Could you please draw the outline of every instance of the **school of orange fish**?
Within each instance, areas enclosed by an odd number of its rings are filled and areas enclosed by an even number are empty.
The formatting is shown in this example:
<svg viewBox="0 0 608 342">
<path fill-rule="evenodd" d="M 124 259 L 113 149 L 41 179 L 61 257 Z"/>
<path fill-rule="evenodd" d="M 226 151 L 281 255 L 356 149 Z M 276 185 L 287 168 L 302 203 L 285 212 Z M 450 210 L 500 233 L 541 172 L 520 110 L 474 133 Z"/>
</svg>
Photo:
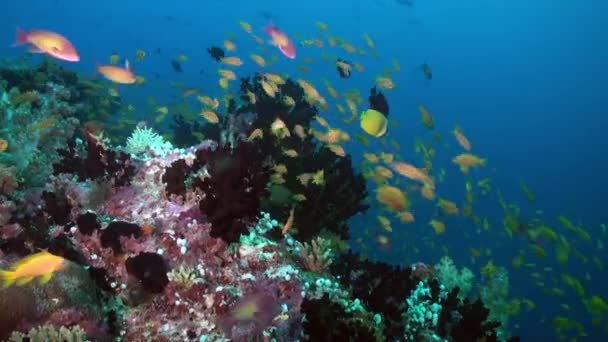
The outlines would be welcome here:
<svg viewBox="0 0 608 342">
<path fill-rule="evenodd" d="M 296 57 L 296 46 L 307 52 L 317 48 L 323 63 L 349 74 L 354 70 L 365 78 L 364 60 L 379 56 L 375 43 L 368 34 L 363 34 L 361 46 L 331 33 L 327 24 L 317 21 L 314 37 L 295 34 L 293 39 L 271 24 L 265 29 L 274 48 L 268 50 L 265 39 L 256 34 L 249 23 L 240 20 L 239 24 L 247 38 L 256 42 L 258 50 L 250 53 L 249 58 L 263 75 L 261 85 L 265 93 L 289 106 L 294 104 L 294 99 L 280 93 L 278 86 L 291 76 L 304 90 L 307 101 L 320 109 L 315 126 L 307 131 L 299 125 L 291 133 L 280 119 L 272 123 L 271 132 L 279 137 L 294 134 L 301 137 L 312 134 L 337 156 L 345 156 L 348 150 L 359 151 L 363 148 L 360 167 L 364 175 L 374 186 L 379 215 L 367 225 L 355 242 L 365 255 L 373 257 L 383 252 L 375 247 L 400 253 L 405 260 L 414 261 L 422 250 L 448 254 L 450 246 L 463 248 L 457 237 L 464 237 L 468 243 L 471 263 L 479 265 L 481 274 L 493 273 L 496 265 L 512 264 L 511 272 L 524 272 L 537 289 L 560 303 L 558 310 L 536 312 L 542 324 L 550 322 L 558 337 L 584 337 L 589 322 L 608 334 L 608 304 L 605 298 L 586 289 L 594 282 L 594 273 L 603 273 L 606 260 L 604 245 L 608 232 L 606 225 L 593 229 L 593 236 L 582 225 L 560 215 L 552 223 L 542 215 L 524 224 L 520 215 L 520 206 L 506 201 L 497 186 L 485 174 L 486 159 L 473 153 L 473 145 L 460 126 L 456 125 L 445 141 L 435 126 L 436 117 L 424 104 L 417 107 L 420 122 L 429 132 L 416 140 L 412 151 L 402 151 L 398 134 L 386 132 L 386 127 L 378 134 L 363 132 L 352 124 L 361 119 L 364 101 L 358 89 L 349 89 L 340 93 L 328 78 L 309 80 L 304 77 L 315 63 L 312 57 Z M 234 98 L 231 82 L 237 80 L 237 71 L 248 62 L 237 55 L 237 38 L 233 35 L 222 43 L 228 55 L 223 58 L 217 72 L 220 95 L 201 93 L 198 88 L 177 84 L 183 99 L 196 98 L 201 106 L 195 113 L 184 104 L 178 109 L 190 120 L 204 120 L 209 124 L 219 124 L 221 116 L 221 105 L 227 106 L 228 100 Z M 32 53 L 44 53 L 52 57 L 71 62 L 81 61 L 79 55 L 69 40 L 57 33 L 39 30 L 23 31 L 18 29 L 17 45 L 29 44 Z M 45 253 L 37 258 L 30 258 L 5 277 L 5 285 L 24 283 L 37 276 L 43 276 L 46 282 L 59 264 Z M 124 67 L 117 65 L 122 57 L 112 54 L 108 65 L 97 65 L 97 72 L 113 83 L 108 88 L 110 96 L 119 96 L 119 84 L 145 85 L 145 77 L 135 75 L 128 61 Z M 451 160 L 459 169 L 463 181 L 463 203 L 440 195 L 450 167 L 436 160 L 437 148 L 447 148 L 452 155 Z M 382 74 L 370 80 L 390 97 L 399 88 L 396 81 L 402 68 L 395 58 Z M 501 219 L 493 219 L 474 211 L 480 199 L 488 201 L 495 197 L 504 214 Z M 295 76 L 273 72 L 272 67 L 279 59 L 277 52 L 297 64 Z M 149 102 L 156 115 L 154 121 L 160 125 L 177 107 L 162 105 L 152 98 Z M 511 303 L 513 314 L 535 310 L 536 304 L 532 299 L 520 297 Z M 297 176 L 302 184 L 323 184 L 323 170 Z M 118 127 L 132 127 L 137 123 L 126 115 L 136 110 L 134 105 L 125 105 Z M 271 181 L 280 184 L 287 170 L 284 165 L 275 165 Z M 398 112 L 387 119 L 394 132 L 408 113 Z M 536 195 L 522 182 L 522 193 L 530 206 L 535 205 Z M 508 249 L 509 240 L 525 239 L 528 248 Z M 264 139 L 262 130 L 256 128 L 246 140 Z M 145 61 L 146 51 L 138 49 L 134 54 L 137 64 Z M 591 319 L 576 317 L 574 307 L 584 308 Z M 431 214 L 419 214 L 414 208 L 431 205 Z M 292 208 L 290 216 L 283 229 L 284 234 L 294 225 Z M 298 158 L 298 153 L 294 150 L 284 150 L 286 157 Z M 491 245 L 502 246 L 500 256 L 495 257 Z M 337 57 L 346 56 L 355 61 L 350 65 Z M 249 102 L 256 103 L 255 93 L 248 92 Z M 6 149 L 7 142 L 0 139 L 0 153 Z M 53 270 L 41 266 L 46 261 L 52 261 Z M 365 242 L 371 237 L 378 243 L 373 247 Z M 188 56 L 179 55 L 178 60 L 188 62 Z M 511 254 L 512 260 L 504 260 L 504 254 Z M 450 233 L 450 241 L 440 235 Z M 315 83 L 323 83 L 323 88 L 314 87 Z M 582 270 L 576 274 L 570 273 L 575 268 Z M 358 143 L 355 149 L 351 134 Z M 399 244 L 393 243 L 400 235 Z"/>
</svg>

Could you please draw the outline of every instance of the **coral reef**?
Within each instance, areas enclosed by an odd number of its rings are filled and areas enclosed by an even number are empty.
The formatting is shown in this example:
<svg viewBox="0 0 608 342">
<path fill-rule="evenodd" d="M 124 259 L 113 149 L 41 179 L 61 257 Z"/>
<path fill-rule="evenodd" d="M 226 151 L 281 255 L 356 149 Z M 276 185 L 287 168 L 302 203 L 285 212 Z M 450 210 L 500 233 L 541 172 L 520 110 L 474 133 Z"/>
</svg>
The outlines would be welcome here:
<svg viewBox="0 0 608 342">
<path fill-rule="evenodd" d="M 450 291 L 440 282 L 431 267 L 421 264 L 416 264 L 406 268 L 395 267 L 379 262 L 363 261 L 350 252 L 339 257 L 333 264 L 331 269 L 345 287 L 350 289 L 354 297 L 361 299 L 366 308 L 373 312 L 381 314 L 384 327 L 383 334 L 386 340 L 393 341 L 405 337 L 406 340 L 436 340 L 450 337 L 455 341 L 474 341 L 485 337 L 487 341 L 497 341 L 499 337 L 496 333 L 501 333 L 500 340 L 507 340 L 507 335 L 502 333 L 501 322 L 492 320 L 489 316 L 490 311 L 481 299 L 471 302 L 468 298 L 459 299 L 459 287 L 455 287 Z M 516 337 L 509 341 L 518 341 Z"/>
<path fill-rule="evenodd" d="M 24 188 L 42 187 L 52 172 L 52 165 L 59 161 L 60 157 L 56 151 L 64 146 L 66 139 L 73 136 L 79 123 L 85 122 L 94 117 L 98 119 L 108 116 L 120 106 L 104 92 L 100 92 L 97 86 L 84 82 L 80 82 L 76 73 L 65 70 L 53 63 L 45 61 L 35 68 L 15 63 L 10 67 L 0 69 L 0 137 L 8 143 L 8 149 L 0 154 L 0 182 L 2 193 L 8 194 L 20 186 Z"/>
<path fill-rule="evenodd" d="M 2 269 L 41 248 L 66 259 L 70 266 L 57 272 L 49 284 L 32 283 L 0 289 L 0 338 L 11 338 L 79 340 L 170 341 L 297 341 L 381 341 L 447 339 L 470 341 L 478 339 L 496 340 L 503 319 L 483 305 L 494 297 L 484 295 L 473 303 L 460 292 L 470 279 L 461 274 L 457 282 L 446 276 L 456 268 L 444 259 L 435 269 L 420 263 L 404 268 L 363 260 L 351 251 L 339 255 L 348 236 L 347 219 L 367 209 L 365 179 L 354 170 L 350 156 L 333 153 L 311 126 L 318 109 L 299 83 L 286 79 L 276 86 L 280 96 L 269 96 L 262 83 L 269 74 L 242 79 L 239 98 L 228 99 L 218 125 L 198 125 L 177 118 L 173 129 L 185 132 L 177 148 L 147 128 L 137 128 L 124 148 L 117 148 L 91 123 L 80 135 L 72 118 L 87 119 L 80 111 L 100 99 L 90 94 L 64 95 L 75 90 L 94 89 L 66 71 L 74 85 L 57 76 L 64 73 L 46 63 L 33 73 L 0 72 L 5 81 L 1 119 L 16 119 L 15 109 L 47 119 L 48 109 L 40 110 L 46 96 L 52 108 L 66 110 L 40 125 L 40 132 L 71 122 L 61 134 L 53 134 L 40 179 L 23 180 L 25 163 L 0 166 L 0 265 Z M 388 105 L 382 93 L 372 90 L 369 105 L 388 114 Z M 215 139 L 191 146 L 199 134 Z M 26 156 L 44 148 L 38 144 L 30 150 L 16 152 Z M 41 77 L 52 90 L 39 86 Z M 81 99 L 90 99 L 87 105 L 76 105 Z M 247 139 L 255 133 L 265 139 Z M 219 56 L 218 49 L 209 52 Z"/>
</svg>

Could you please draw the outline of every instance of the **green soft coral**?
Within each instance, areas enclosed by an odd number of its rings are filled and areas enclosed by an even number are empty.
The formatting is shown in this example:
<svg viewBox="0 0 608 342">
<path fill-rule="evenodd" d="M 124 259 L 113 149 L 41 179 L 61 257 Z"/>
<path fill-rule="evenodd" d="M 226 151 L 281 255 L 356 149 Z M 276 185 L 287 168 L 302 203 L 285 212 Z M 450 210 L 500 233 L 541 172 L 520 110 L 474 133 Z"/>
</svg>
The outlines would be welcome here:
<svg viewBox="0 0 608 342">
<path fill-rule="evenodd" d="M 473 285 L 474 277 L 473 273 L 468 268 L 464 267 L 459 270 L 454 264 L 451 258 L 447 256 L 444 256 L 439 263 L 434 266 L 434 269 L 441 284 L 442 284 L 450 291 L 457 286 L 460 290 L 457 296 L 461 299 L 465 298 L 470 291 Z"/>
<path fill-rule="evenodd" d="M 53 171 L 52 165 L 60 159 L 57 150 L 64 145 L 66 140 L 73 135 L 78 121 L 68 116 L 72 113 L 72 107 L 55 96 L 55 92 L 61 92 L 66 90 L 58 86 L 48 86 L 53 90 L 48 94 L 41 94 L 34 91 L 29 91 L 27 96 L 19 92 L 18 88 L 13 88 L 9 91 L 2 91 L 0 98 L 0 137 L 8 142 L 8 148 L 5 152 L 0 154 L 0 165 L 4 167 L 13 167 L 16 171 L 16 181 L 28 187 L 39 187 L 44 185 Z"/>
</svg>

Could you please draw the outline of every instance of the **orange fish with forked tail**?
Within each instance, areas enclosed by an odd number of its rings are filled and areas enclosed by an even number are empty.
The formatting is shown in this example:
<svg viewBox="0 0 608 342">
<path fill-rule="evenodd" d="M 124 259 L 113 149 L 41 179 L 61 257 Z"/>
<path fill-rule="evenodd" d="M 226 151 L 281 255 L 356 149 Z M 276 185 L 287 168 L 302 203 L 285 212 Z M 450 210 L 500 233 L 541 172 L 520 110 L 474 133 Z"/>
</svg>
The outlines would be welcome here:
<svg viewBox="0 0 608 342">
<path fill-rule="evenodd" d="M 40 284 L 45 284 L 49 282 L 56 271 L 63 270 L 66 264 L 66 260 L 59 256 L 54 255 L 45 251 L 43 251 L 38 253 L 28 256 L 14 264 L 12 271 L 8 271 L 0 270 L 0 280 L 5 288 L 9 287 L 15 283 L 20 286 L 27 284 L 35 278 L 40 277 L 39 280 Z"/>
<path fill-rule="evenodd" d="M 137 78 L 130 68 L 130 65 L 128 59 L 125 63 L 125 68 L 121 67 L 112 65 L 98 65 L 96 69 L 97 73 L 101 74 L 107 79 L 113 82 L 121 84 L 132 84 L 136 82 Z"/>
</svg>

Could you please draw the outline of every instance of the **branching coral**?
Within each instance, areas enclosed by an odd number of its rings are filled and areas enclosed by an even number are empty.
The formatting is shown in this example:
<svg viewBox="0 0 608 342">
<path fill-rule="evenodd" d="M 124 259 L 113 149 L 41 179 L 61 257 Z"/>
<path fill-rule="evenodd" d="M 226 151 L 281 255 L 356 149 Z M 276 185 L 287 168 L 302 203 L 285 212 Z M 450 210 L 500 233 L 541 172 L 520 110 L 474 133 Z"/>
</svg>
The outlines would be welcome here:
<svg viewBox="0 0 608 342">
<path fill-rule="evenodd" d="M 37 342 L 83 342 L 88 341 L 84 330 L 78 326 L 66 327 L 63 326 L 58 328 L 51 325 L 46 325 L 33 328 L 26 334 L 19 332 L 15 332 L 9 337 L 9 342 L 20 342 L 24 341 Z"/>
<path fill-rule="evenodd" d="M 187 265 L 180 265 L 179 267 L 172 270 L 167 274 L 169 281 L 177 284 L 181 287 L 189 289 L 195 284 L 202 283 L 203 280 L 198 273 L 198 271 Z"/>
<path fill-rule="evenodd" d="M 318 237 L 309 243 L 308 242 L 302 243 L 298 242 L 297 244 L 299 249 L 299 260 L 304 266 L 304 268 L 312 272 L 319 273 L 325 272 L 332 263 L 332 252 L 329 246 L 330 242 L 320 237 Z"/>
</svg>

